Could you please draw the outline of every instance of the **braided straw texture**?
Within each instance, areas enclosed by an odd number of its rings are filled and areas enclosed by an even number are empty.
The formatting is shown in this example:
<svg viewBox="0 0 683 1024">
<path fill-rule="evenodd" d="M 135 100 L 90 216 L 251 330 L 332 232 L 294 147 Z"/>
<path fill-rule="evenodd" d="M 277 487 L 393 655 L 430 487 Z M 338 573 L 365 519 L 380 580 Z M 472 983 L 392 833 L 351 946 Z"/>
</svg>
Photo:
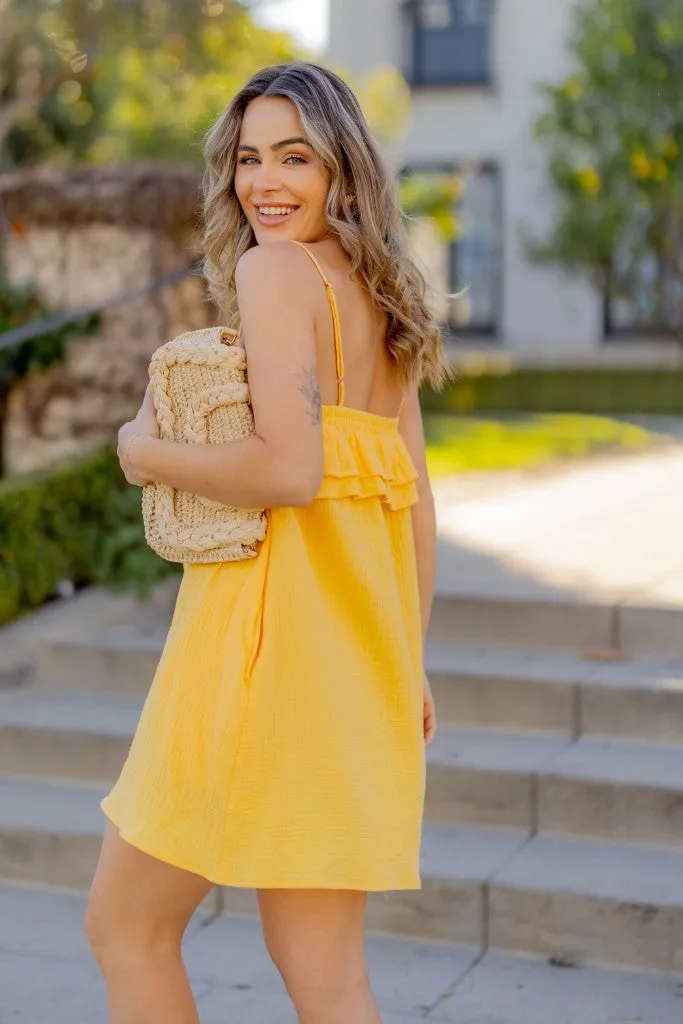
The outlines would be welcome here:
<svg viewBox="0 0 683 1024">
<path fill-rule="evenodd" d="M 222 327 L 214 327 L 185 333 L 158 348 L 152 357 L 149 369 L 151 387 L 162 439 L 195 444 L 222 443 L 244 439 L 255 432 L 246 373 L 246 356 L 235 331 Z M 236 509 L 162 484 L 150 483 L 143 488 L 142 509 L 147 543 L 164 559 L 175 562 L 192 563 L 219 562 L 253 558 L 257 555 L 256 543 L 266 538 L 266 510 Z"/>
</svg>

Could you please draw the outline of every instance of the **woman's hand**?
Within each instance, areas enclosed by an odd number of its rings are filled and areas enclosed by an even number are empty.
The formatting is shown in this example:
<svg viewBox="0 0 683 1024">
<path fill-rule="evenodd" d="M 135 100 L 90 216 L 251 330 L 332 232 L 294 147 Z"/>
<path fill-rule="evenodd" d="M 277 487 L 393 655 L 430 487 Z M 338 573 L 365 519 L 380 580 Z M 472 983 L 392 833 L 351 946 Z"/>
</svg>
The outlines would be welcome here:
<svg viewBox="0 0 683 1024">
<path fill-rule="evenodd" d="M 155 438 L 159 438 L 159 428 L 150 385 L 148 385 L 141 407 L 133 420 L 123 424 L 118 433 L 117 453 L 123 473 L 129 483 L 138 486 L 143 486 L 150 481 L 141 475 L 135 463 L 135 448 L 138 443 L 137 438 L 146 436 Z"/>
<path fill-rule="evenodd" d="M 430 684 L 425 672 L 423 670 L 423 683 L 424 703 L 423 720 L 424 738 L 425 746 L 430 745 L 436 735 L 437 727 L 436 710 Z"/>
</svg>

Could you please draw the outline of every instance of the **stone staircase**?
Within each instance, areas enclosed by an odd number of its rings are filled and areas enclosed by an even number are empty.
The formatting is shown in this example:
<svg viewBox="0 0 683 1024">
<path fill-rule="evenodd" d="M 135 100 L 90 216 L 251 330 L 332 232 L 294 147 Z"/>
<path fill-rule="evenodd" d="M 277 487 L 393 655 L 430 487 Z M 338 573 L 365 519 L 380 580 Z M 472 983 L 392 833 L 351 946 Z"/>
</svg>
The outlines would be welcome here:
<svg viewBox="0 0 683 1024">
<path fill-rule="evenodd" d="M 602 649 L 615 647 L 615 616 L 612 609 L 526 607 L 511 601 L 506 620 L 500 600 L 475 602 L 476 623 L 469 633 L 458 612 L 471 621 L 474 613 L 464 598 L 438 596 L 427 663 L 440 717 L 440 732 L 430 752 L 423 854 L 423 889 L 413 892 L 371 895 L 368 914 L 369 929 L 422 940 L 544 956 L 557 964 L 602 963 L 642 970 L 683 971 L 683 660 L 675 657 L 681 624 L 665 610 L 647 609 L 647 636 L 670 636 L 662 646 L 671 656 L 585 657 L 572 648 L 588 643 Z M 162 602 L 153 613 L 127 614 L 118 620 L 54 631 L 39 642 L 33 680 L 14 675 L 15 685 L 0 691 L 0 880 L 81 890 L 89 888 L 105 821 L 97 803 L 121 767 L 163 643 L 169 604 Z M 216 888 L 206 903 L 216 912 L 256 911 L 255 895 L 250 891 Z M 514 635 L 525 648 L 503 645 Z M 463 635 L 476 637 L 477 646 L 463 643 Z"/>
</svg>

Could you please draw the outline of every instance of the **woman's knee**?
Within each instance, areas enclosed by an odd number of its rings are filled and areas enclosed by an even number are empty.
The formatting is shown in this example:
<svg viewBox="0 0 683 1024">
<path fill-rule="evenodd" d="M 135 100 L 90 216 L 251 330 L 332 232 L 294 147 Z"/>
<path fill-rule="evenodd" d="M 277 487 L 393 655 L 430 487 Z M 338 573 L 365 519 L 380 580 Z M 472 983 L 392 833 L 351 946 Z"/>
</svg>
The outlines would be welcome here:
<svg viewBox="0 0 683 1024">
<path fill-rule="evenodd" d="M 134 947 L 144 945 L 143 935 L 140 928 L 134 922 L 128 921 L 112 910 L 105 900 L 99 897 L 97 893 L 91 892 L 84 919 L 84 931 L 93 956 L 101 967 L 130 953 Z"/>
<path fill-rule="evenodd" d="M 159 861 L 132 847 L 119 837 L 117 830 L 108 825 L 91 890 L 84 921 L 84 929 L 91 949 L 97 960 L 119 958 L 129 951 L 137 958 L 144 951 L 152 953 L 157 950 L 163 955 L 180 948 L 184 931 L 193 912 L 212 886 L 205 879 Z"/>
<path fill-rule="evenodd" d="M 151 928 L 142 916 L 138 918 L 112 913 L 105 901 L 98 898 L 97 894 L 91 893 L 84 919 L 84 929 L 89 946 L 96 961 L 102 970 L 111 974 L 119 968 L 124 969 L 129 965 L 152 959 L 164 960 L 180 955 L 182 937 L 172 929 Z"/>
<path fill-rule="evenodd" d="M 107 945 L 111 942 L 115 934 L 116 930 L 112 925 L 111 919 L 106 913 L 105 909 L 95 893 L 91 891 L 86 909 L 84 920 L 84 930 L 90 948 L 96 960 L 100 963 Z"/>
<path fill-rule="evenodd" d="M 327 964 L 321 969 L 320 965 L 309 963 L 286 964 L 280 971 L 288 993 L 299 1015 L 304 1020 L 335 1019 L 333 1011 L 363 1005 L 367 999 L 370 991 L 370 984 L 367 969 L 363 961 L 355 959 L 351 962 L 339 962 L 335 964 Z"/>
<path fill-rule="evenodd" d="M 353 1005 L 354 1000 L 363 998 L 370 986 L 364 951 L 363 933 L 365 899 L 361 894 L 334 895 L 290 892 L 279 896 L 274 893 L 259 893 L 265 945 L 301 1018 L 312 1017 L 322 1008 Z"/>
</svg>

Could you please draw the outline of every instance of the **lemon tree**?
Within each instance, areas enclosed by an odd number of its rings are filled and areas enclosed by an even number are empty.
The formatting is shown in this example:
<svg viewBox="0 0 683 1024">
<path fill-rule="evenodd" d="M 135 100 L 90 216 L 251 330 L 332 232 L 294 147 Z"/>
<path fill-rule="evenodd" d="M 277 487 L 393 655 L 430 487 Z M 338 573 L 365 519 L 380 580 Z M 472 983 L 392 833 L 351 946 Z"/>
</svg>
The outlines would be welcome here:
<svg viewBox="0 0 683 1024">
<path fill-rule="evenodd" d="M 594 0 L 578 9 L 572 44 L 575 66 L 572 74 L 559 84 L 545 87 L 546 108 L 536 125 L 536 136 L 548 152 L 550 176 L 557 196 L 555 221 L 546 239 L 529 239 L 531 257 L 557 262 L 574 271 L 584 272 L 607 297 L 632 302 L 639 325 L 683 338 L 683 5 L 677 0 Z"/>
</svg>

